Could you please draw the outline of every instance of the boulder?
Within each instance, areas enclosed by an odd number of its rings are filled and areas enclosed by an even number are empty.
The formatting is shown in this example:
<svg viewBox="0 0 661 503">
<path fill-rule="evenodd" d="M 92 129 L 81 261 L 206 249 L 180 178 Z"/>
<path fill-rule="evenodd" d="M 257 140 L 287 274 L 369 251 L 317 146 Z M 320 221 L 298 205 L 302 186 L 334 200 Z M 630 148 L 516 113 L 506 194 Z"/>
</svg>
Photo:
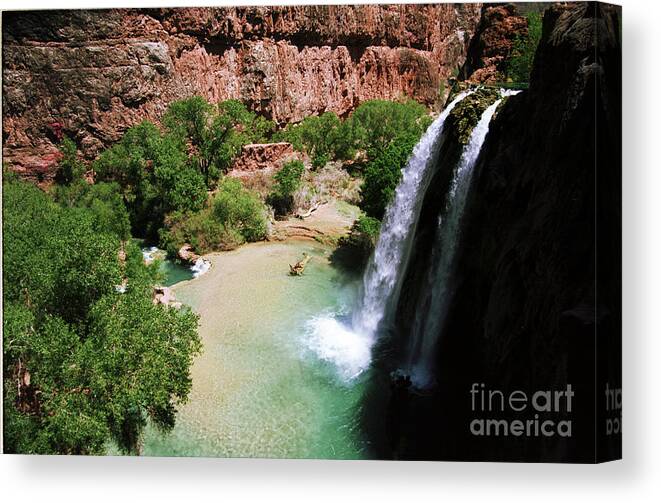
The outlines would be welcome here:
<svg viewBox="0 0 661 503">
<path fill-rule="evenodd" d="M 188 263 L 193 264 L 201 257 L 194 252 L 192 245 L 186 243 L 179 249 L 178 254 L 179 259 L 183 261 Z"/>
<path fill-rule="evenodd" d="M 154 304 L 161 304 L 168 305 L 175 300 L 174 294 L 169 287 L 161 286 L 155 286 L 153 291 L 153 295 L 152 299 Z"/>
</svg>

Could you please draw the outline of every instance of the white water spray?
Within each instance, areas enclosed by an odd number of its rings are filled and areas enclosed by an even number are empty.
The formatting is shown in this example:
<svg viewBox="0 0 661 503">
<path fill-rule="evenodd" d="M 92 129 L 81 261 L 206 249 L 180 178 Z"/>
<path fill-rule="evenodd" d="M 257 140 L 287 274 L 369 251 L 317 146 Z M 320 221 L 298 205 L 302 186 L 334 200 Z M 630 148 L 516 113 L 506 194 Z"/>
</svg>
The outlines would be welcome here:
<svg viewBox="0 0 661 503">
<path fill-rule="evenodd" d="M 198 258 L 193 265 L 190 266 L 190 269 L 193 274 L 193 277 L 196 278 L 206 273 L 211 267 L 211 262 L 203 258 Z"/>
<path fill-rule="evenodd" d="M 378 241 L 363 278 L 363 296 L 361 304 L 353 316 L 352 325 L 355 330 L 372 338 L 386 314 L 392 312 L 391 306 L 396 305 L 403 275 L 409 258 L 412 240 L 415 233 L 423 199 L 432 175 L 432 167 L 436 165 L 443 138 L 443 127 L 446 119 L 454 107 L 471 92 L 464 92 L 456 97 L 430 127 L 416 146 L 402 174 L 402 178 L 396 189 L 394 198 L 386 210 Z"/>
<path fill-rule="evenodd" d="M 472 132 L 468 143 L 464 148 L 459 161 L 453 173 L 453 177 L 446 199 L 445 209 L 439 218 L 435 241 L 432 248 L 430 272 L 427 276 L 427 285 L 422 288 L 412 332 L 408 366 L 414 385 L 419 388 L 424 388 L 433 384 L 433 363 L 435 359 L 435 351 L 452 293 L 452 282 L 453 266 L 457 248 L 461 233 L 461 223 L 471 183 L 473 170 L 488 132 L 491 119 L 502 99 L 501 97 L 486 109 Z M 517 93 L 513 91 L 501 91 L 502 98 Z"/>
<path fill-rule="evenodd" d="M 385 320 L 387 313 L 393 312 L 397 303 L 402 280 L 409 258 L 411 245 L 420 213 L 423 199 L 436 166 L 443 141 L 443 127 L 448 116 L 454 107 L 473 91 L 467 91 L 459 94 L 432 123 L 414 149 L 404 169 L 393 200 L 387 208 L 381 228 L 380 236 L 363 278 L 362 299 L 352 318 L 351 328 L 345 325 L 333 316 L 321 316 L 310 321 L 307 328 L 305 342 L 321 359 L 333 364 L 344 381 L 349 381 L 359 375 L 370 365 L 372 346 L 375 342 L 377 329 Z"/>
</svg>

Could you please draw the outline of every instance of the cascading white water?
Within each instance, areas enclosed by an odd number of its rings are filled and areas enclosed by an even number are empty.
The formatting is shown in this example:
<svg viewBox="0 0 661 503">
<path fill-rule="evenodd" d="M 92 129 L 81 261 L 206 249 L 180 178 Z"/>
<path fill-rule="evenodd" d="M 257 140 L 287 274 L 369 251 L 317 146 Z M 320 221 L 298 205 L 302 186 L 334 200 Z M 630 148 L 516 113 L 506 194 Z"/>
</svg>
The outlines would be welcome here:
<svg viewBox="0 0 661 503">
<path fill-rule="evenodd" d="M 443 127 L 446 119 L 454 107 L 473 91 L 466 91 L 457 95 L 427 130 L 415 147 L 402 173 L 402 177 L 396 189 L 394 198 L 387 208 L 381 228 L 380 236 L 363 278 L 362 298 L 352 317 L 351 329 L 333 316 L 321 316 L 310 320 L 306 333 L 307 346 L 321 358 L 333 364 L 344 381 L 349 381 L 364 371 L 369 365 L 371 358 L 371 349 L 376 337 L 376 330 L 397 303 L 402 278 L 406 269 L 412 240 L 415 233 L 423 199 L 438 159 L 443 140 Z"/>
<path fill-rule="evenodd" d="M 209 260 L 199 257 L 190 268 L 191 272 L 193 273 L 193 277 L 196 278 L 208 272 L 211 267 L 211 263 Z"/>
<path fill-rule="evenodd" d="M 432 166 L 436 166 L 443 137 L 443 127 L 446 119 L 454 107 L 472 92 L 468 91 L 458 95 L 428 129 L 416 146 L 403 172 L 392 202 L 387 207 L 374 253 L 370 260 L 363 278 L 363 297 L 360 305 L 354 314 L 352 321 L 353 329 L 368 336 L 373 337 L 379 325 L 397 302 L 401 281 L 409 258 L 412 239 L 415 234 L 423 198 L 431 178 Z"/>
<path fill-rule="evenodd" d="M 444 210 L 439 217 L 435 240 L 432 248 L 430 272 L 427 276 L 427 285 L 422 289 L 411 336 L 411 345 L 409 354 L 408 369 L 414 385 L 418 388 L 425 388 L 433 383 L 433 364 L 435 357 L 435 351 L 451 296 L 453 265 L 460 236 L 460 225 L 471 183 L 473 170 L 488 132 L 491 119 L 503 97 L 517 93 L 513 91 L 501 91 L 502 97 L 486 108 L 471 134 L 468 144 L 464 147 L 459 162 L 455 168 L 447 196 Z"/>
</svg>

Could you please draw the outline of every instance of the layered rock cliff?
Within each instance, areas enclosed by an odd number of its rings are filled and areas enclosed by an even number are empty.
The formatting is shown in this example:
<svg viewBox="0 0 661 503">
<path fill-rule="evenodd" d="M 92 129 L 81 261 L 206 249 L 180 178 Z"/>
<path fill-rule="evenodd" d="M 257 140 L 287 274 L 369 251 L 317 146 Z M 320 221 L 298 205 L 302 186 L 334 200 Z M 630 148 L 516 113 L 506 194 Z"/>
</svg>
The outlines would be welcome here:
<svg viewBox="0 0 661 503">
<path fill-rule="evenodd" d="M 507 4 L 503 5 L 484 5 L 480 21 L 475 34 L 469 46 L 466 60 L 461 73 L 462 79 L 475 83 L 488 83 L 503 82 L 507 63 L 516 39 L 525 37 L 528 33 L 528 27 L 526 18 L 520 15 L 518 8 L 515 4 Z"/>
<path fill-rule="evenodd" d="M 58 157 L 56 144 L 64 133 L 74 139 L 87 159 L 93 159 L 103 147 L 118 139 L 129 126 L 146 118 L 156 121 L 170 101 L 197 94 L 214 101 L 238 97 L 252 109 L 280 123 L 300 120 L 305 116 L 330 110 L 343 116 L 364 100 L 375 98 L 395 99 L 405 95 L 431 106 L 439 99 L 440 84 L 463 64 L 468 45 L 480 18 L 480 4 L 448 4 L 440 5 L 395 5 L 155 9 L 149 10 L 3 12 L 3 151 L 5 162 L 25 176 L 42 179 L 53 176 Z"/>
<path fill-rule="evenodd" d="M 464 214 L 445 321 L 438 336 L 436 388 L 422 395 L 410 394 L 406 401 L 392 392 L 389 406 L 381 402 L 381 414 L 388 409 L 398 422 L 397 438 L 389 438 L 390 450 L 380 454 L 407 458 L 437 459 L 593 462 L 604 457 L 604 448 L 617 455 L 618 442 L 607 440 L 598 414 L 606 408 L 602 385 L 610 375 L 611 383 L 618 383 L 621 318 L 620 282 L 621 278 L 621 57 L 619 8 L 593 3 L 556 5 L 544 13 L 542 39 L 536 53 L 530 89 L 507 100 L 494 118 L 473 173 L 473 183 Z M 494 435 L 486 438 L 472 435 L 468 426 L 474 418 L 521 419 L 510 411 L 483 414 L 472 411 L 470 390 L 473 383 L 484 383 L 488 389 L 533 393 L 539 390 L 560 390 L 572 385 L 575 398 L 571 412 L 543 418 L 573 420 L 572 437 Z M 442 165 L 425 198 L 412 257 L 398 308 L 396 334 L 383 350 L 388 355 L 406 354 L 411 323 L 417 310 L 420 285 L 427 272 L 439 214 L 442 207 L 452 166 Z M 378 429 L 378 420 L 367 423 L 376 436 L 388 433 Z M 398 365 L 396 359 L 381 366 Z"/>
</svg>

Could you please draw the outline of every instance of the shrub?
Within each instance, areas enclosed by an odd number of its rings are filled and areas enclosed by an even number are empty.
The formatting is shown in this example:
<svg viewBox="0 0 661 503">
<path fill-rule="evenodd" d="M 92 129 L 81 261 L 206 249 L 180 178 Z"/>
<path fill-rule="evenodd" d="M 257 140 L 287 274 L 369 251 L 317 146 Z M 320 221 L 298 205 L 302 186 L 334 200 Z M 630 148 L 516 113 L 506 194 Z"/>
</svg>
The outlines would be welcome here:
<svg viewBox="0 0 661 503">
<path fill-rule="evenodd" d="M 425 107 L 411 99 L 403 103 L 383 100 L 369 100 L 358 106 L 349 119 L 349 127 L 354 149 L 366 151 L 368 159 L 372 160 L 379 156 L 392 142 L 403 136 L 419 138 L 431 123 L 431 119 L 428 115 Z"/>
<path fill-rule="evenodd" d="M 351 228 L 349 235 L 340 239 L 339 246 L 332 258 L 348 268 L 353 270 L 362 271 L 369 258 L 374 250 L 379 237 L 381 222 L 377 219 L 362 214 L 354 223 Z"/>
<path fill-rule="evenodd" d="M 233 229 L 239 232 L 246 241 L 257 241 L 266 238 L 267 232 L 266 208 L 257 194 L 244 188 L 240 181 L 236 179 L 225 177 L 221 181 L 213 201 L 213 213 L 215 218 L 228 229 Z"/>
<path fill-rule="evenodd" d="M 207 208 L 197 213 L 173 213 L 166 218 L 164 227 L 159 232 L 161 245 L 170 256 L 176 257 L 179 249 L 186 243 L 190 244 L 198 253 L 203 254 L 215 251 L 225 251 L 233 249 L 244 243 L 245 239 L 237 229 L 229 228 L 218 221 L 214 216 L 211 208 Z"/>
<path fill-rule="evenodd" d="M 517 83 L 528 83 L 529 81 L 535 54 L 542 32 L 542 18 L 540 12 L 528 12 L 526 16 L 528 23 L 528 32 L 526 36 L 517 38 L 514 43 L 507 66 L 506 73 L 507 79 Z"/>
<path fill-rule="evenodd" d="M 180 248 L 188 242 L 198 253 L 203 254 L 215 251 L 231 250 L 246 242 L 262 240 L 267 237 L 267 227 L 266 208 L 257 194 L 244 188 L 239 180 L 227 177 L 221 180 L 212 205 L 198 212 L 173 212 L 166 217 L 163 228 L 159 232 L 160 243 L 170 256 L 176 256 Z"/>
<path fill-rule="evenodd" d="M 446 124 L 446 130 L 453 141 L 461 145 L 466 145 L 469 141 L 474 128 L 479 121 L 484 111 L 499 98 L 499 91 L 495 88 L 480 88 L 464 99 L 456 105 L 448 117 Z"/>
<path fill-rule="evenodd" d="M 353 205 L 359 203 L 360 199 L 360 188 L 361 180 L 350 176 L 346 170 L 342 168 L 340 162 L 331 162 L 316 171 L 308 171 L 304 176 L 300 186 L 295 192 L 293 196 L 293 205 L 297 208 L 309 208 L 317 204 L 325 203 L 335 198 Z"/>
<path fill-rule="evenodd" d="M 409 135 L 398 138 L 387 147 L 373 160 L 366 167 L 361 192 L 362 198 L 360 206 L 367 215 L 380 220 L 383 216 L 386 208 L 390 202 L 401 177 L 401 171 L 404 167 L 418 139 L 417 136 Z"/>
<path fill-rule="evenodd" d="M 305 169 L 304 164 L 299 160 L 293 160 L 284 164 L 280 170 L 274 176 L 274 182 L 273 189 L 267 200 L 272 205 L 275 210 L 276 214 L 282 215 L 289 213 L 292 209 L 294 200 L 293 195 L 300 186 Z"/>
<path fill-rule="evenodd" d="M 349 241 L 352 245 L 360 249 L 362 253 L 368 257 L 374 249 L 379 237 L 381 224 L 380 220 L 366 215 L 361 215 L 353 224 L 350 232 Z"/>
<path fill-rule="evenodd" d="M 56 175 L 56 182 L 67 185 L 81 178 L 85 171 L 85 166 L 82 161 L 78 158 L 77 145 L 69 138 L 65 136 L 59 148 L 62 157 L 59 162 L 58 171 Z"/>
</svg>

